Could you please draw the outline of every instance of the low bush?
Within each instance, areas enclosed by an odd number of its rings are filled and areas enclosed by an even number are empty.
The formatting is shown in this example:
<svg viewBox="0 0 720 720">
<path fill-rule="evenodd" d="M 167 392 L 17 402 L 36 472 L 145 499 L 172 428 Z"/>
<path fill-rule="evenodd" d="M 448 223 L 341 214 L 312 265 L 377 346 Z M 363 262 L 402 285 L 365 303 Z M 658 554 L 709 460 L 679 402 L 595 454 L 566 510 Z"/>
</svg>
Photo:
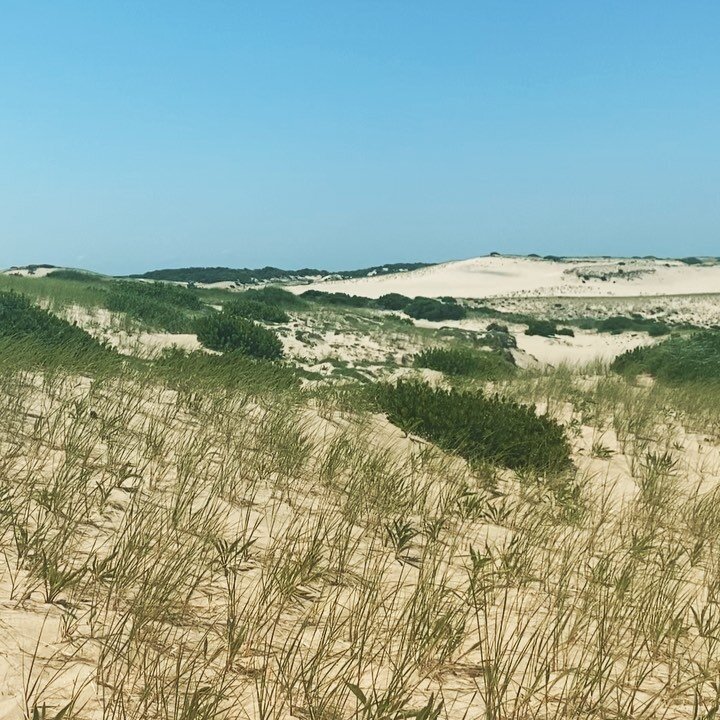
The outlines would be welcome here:
<svg viewBox="0 0 720 720">
<path fill-rule="evenodd" d="M 404 308 L 404 312 L 411 317 L 418 319 L 424 319 L 432 321 L 454 320 L 463 319 L 466 315 L 466 310 L 461 305 L 446 303 L 436 299 L 419 296 L 415 298 Z"/>
<path fill-rule="evenodd" d="M 544 320 L 529 320 L 527 329 L 525 331 L 525 335 L 531 335 L 547 337 L 551 337 L 557 334 L 558 330 L 556 323 L 554 321 Z"/>
<path fill-rule="evenodd" d="M 632 375 L 643 373 L 651 374 L 659 380 L 674 383 L 704 381 L 709 383 L 720 381 L 720 330 L 710 330 L 695 333 L 689 336 L 674 336 L 655 346 L 639 347 L 618 356 L 611 365 L 611 369 L 621 374 Z"/>
<path fill-rule="evenodd" d="M 244 291 L 238 294 L 238 300 L 250 300 L 288 309 L 298 309 L 307 305 L 300 297 L 289 291 L 276 286 L 267 286 L 260 288 L 252 288 Z"/>
<path fill-rule="evenodd" d="M 558 328 L 556 331 L 556 335 L 560 336 L 564 336 L 573 337 L 575 336 L 574 330 L 572 328 L 564 327 L 562 328 Z"/>
<path fill-rule="evenodd" d="M 429 348 L 414 356 L 414 366 L 437 370 L 453 376 L 471 376 L 490 380 L 505 378 L 509 376 L 515 371 L 515 367 L 505 356 L 498 353 L 487 351 L 479 351 L 464 347 L 444 348 Z"/>
<path fill-rule="evenodd" d="M 372 307 L 373 301 L 369 298 L 351 295 L 343 292 L 324 292 L 316 290 L 309 290 L 302 293 L 300 297 L 316 302 L 333 305 L 363 308 L 366 307 Z"/>
<path fill-rule="evenodd" d="M 286 312 L 276 305 L 266 303 L 254 300 L 242 299 L 232 301 L 226 304 L 223 309 L 225 313 L 244 318 L 257 321 L 275 323 L 282 323 L 289 322 L 290 318 Z"/>
<path fill-rule="evenodd" d="M 375 400 L 391 422 L 407 432 L 412 432 L 435 443 L 447 451 L 456 452 L 471 462 L 491 462 L 513 469 L 555 473 L 571 467 L 570 449 L 561 426 L 547 416 L 538 416 L 532 408 L 495 396 L 489 397 L 480 392 L 447 390 L 412 381 L 401 381 L 397 385 L 381 384 L 375 387 Z"/>
<path fill-rule="evenodd" d="M 203 319 L 198 325 L 196 329 L 198 340 L 207 348 L 223 352 L 236 351 L 252 357 L 272 360 L 281 358 L 283 354 L 283 347 L 281 341 L 275 333 L 247 319 L 225 312 L 220 312 Z"/>
<path fill-rule="evenodd" d="M 598 332 L 605 332 L 613 334 L 620 334 L 623 332 L 647 332 L 653 336 L 660 336 L 669 334 L 670 328 L 663 322 L 650 318 L 646 318 L 638 315 L 633 317 L 621 316 L 612 316 L 599 321 L 596 326 Z"/>
<path fill-rule="evenodd" d="M 396 311 L 401 311 L 411 303 L 411 298 L 398 293 L 389 293 L 379 297 L 376 302 L 377 306 L 382 309 Z"/>
</svg>

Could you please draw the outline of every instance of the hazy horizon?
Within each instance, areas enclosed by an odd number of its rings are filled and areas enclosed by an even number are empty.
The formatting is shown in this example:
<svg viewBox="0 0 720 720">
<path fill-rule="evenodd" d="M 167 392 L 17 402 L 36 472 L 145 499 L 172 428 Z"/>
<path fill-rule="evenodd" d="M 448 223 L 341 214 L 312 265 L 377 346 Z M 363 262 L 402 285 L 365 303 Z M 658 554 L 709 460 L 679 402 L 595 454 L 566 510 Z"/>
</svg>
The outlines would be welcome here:
<svg viewBox="0 0 720 720">
<path fill-rule="evenodd" d="M 0 76 L 4 86 L 0 121 L 0 266 L 48 263 L 120 275 L 165 267 L 206 266 L 350 269 L 396 262 L 438 262 L 492 253 L 676 257 L 717 254 L 720 219 L 720 142 L 717 138 L 720 6 L 704 2 L 575 3 L 555 1 L 544 3 L 254 3 L 239 5 L 175 3 L 82 4 L 78 2 L 10 4 L 0 31 Z"/>
</svg>

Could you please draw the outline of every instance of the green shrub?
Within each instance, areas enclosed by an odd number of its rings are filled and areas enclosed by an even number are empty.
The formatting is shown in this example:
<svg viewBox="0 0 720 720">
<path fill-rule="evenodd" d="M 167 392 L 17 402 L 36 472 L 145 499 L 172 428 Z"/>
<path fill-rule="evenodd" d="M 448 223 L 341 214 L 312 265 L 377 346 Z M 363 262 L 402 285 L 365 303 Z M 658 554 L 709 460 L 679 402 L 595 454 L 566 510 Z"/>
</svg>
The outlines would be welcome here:
<svg viewBox="0 0 720 720">
<path fill-rule="evenodd" d="M 515 469 L 554 473 L 571 467 L 570 449 L 562 428 L 550 418 L 536 415 L 533 408 L 503 399 L 497 396 L 489 397 L 482 393 L 434 388 L 420 382 L 402 381 L 396 385 L 382 384 L 375 387 L 375 399 L 380 408 L 387 414 L 389 421 L 408 432 L 412 432 L 435 443 L 445 450 L 456 452 L 472 463 L 487 461 Z"/>
<path fill-rule="evenodd" d="M 544 320 L 529 320 L 527 329 L 525 331 L 525 335 L 531 335 L 549 337 L 555 336 L 558 331 L 556 323 L 554 321 Z"/>
<path fill-rule="evenodd" d="M 234 300 L 226 304 L 223 309 L 225 313 L 252 320 L 274 323 L 282 323 L 289 322 L 290 318 L 285 311 L 276 305 L 253 300 L 241 299 L 239 300 Z"/>
<path fill-rule="evenodd" d="M 566 327 L 562 327 L 564 328 L 558 328 L 556 331 L 556 335 L 560 336 L 564 336 L 573 337 L 575 336 L 573 329 Z"/>
<path fill-rule="evenodd" d="M 411 298 L 398 293 L 389 293 L 379 297 L 376 302 L 378 307 L 382 309 L 396 311 L 402 311 L 407 305 L 411 303 Z"/>
<path fill-rule="evenodd" d="M 618 356 L 611 365 L 611 369 L 621 374 L 634 375 L 647 372 L 662 381 L 677 383 L 697 381 L 716 382 L 720 381 L 720 330 L 710 330 L 696 333 L 689 336 L 675 336 L 655 346 L 639 347 Z"/>
<path fill-rule="evenodd" d="M 505 356 L 498 353 L 486 351 L 479 351 L 464 347 L 442 348 L 427 349 L 414 356 L 414 365 L 418 367 L 433 369 L 455 376 L 472 376 L 487 379 L 498 379 L 507 377 L 515 371 L 515 367 Z"/>
<path fill-rule="evenodd" d="M 670 329 L 664 322 L 655 320 L 650 318 L 644 318 L 638 314 L 632 317 L 622 316 L 613 316 L 599 321 L 596 325 L 598 332 L 607 332 L 613 334 L 620 334 L 623 332 L 647 332 L 656 337 L 670 333 Z"/>
<path fill-rule="evenodd" d="M 332 305 L 363 308 L 373 306 L 373 301 L 369 298 L 351 295 L 343 292 L 333 292 L 329 293 L 316 290 L 309 290 L 302 293 L 300 297 L 313 301 Z"/>
<path fill-rule="evenodd" d="M 277 359 L 283 356 L 283 349 L 281 341 L 275 333 L 247 319 L 225 312 L 221 312 L 204 319 L 198 324 L 197 331 L 198 340 L 208 348 L 222 352 L 237 351 L 252 357 L 267 359 Z"/>
<path fill-rule="evenodd" d="M 298 309 L 307 305 L 298 295 L 276 286 L 267 286 L 260 288 L 252 288 L 244 291 L 237 296 L 239 300 L 251 300 L 277 306 L 281 308 Z"/>
<path fill-rule="evenodd" d="M 448 304 L 436 299 L 419 296 L 415 298 L 404 308 L 404 312 L 411 317 L 418 319 L 424 319 L 433 321 L 454 320 L 463 319 L 467 314 L 463 306 L 455 304 Z"/>
</svg>

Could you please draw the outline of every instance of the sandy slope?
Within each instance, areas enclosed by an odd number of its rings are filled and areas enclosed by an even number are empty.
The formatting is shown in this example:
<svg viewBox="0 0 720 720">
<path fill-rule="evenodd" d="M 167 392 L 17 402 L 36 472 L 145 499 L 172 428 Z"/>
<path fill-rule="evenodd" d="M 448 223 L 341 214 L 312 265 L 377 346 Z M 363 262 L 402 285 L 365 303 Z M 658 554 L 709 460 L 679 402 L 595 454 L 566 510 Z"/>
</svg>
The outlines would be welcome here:
<svg viewBox="0 0 720 720">
<path fill-rule="evenodd" d="M 720 264 L 695 266 L 672 260 L 596 259 L 581 258 L 552 261 L 538 258 L 489 256 L 447 263 L 411 272 L 343 281 L 319 282 L 309 287 L 327 291 L 339 291 L 370 297 L 396 292 L 411 296 L 449 296 L 471 298 L 514 296 L 613 296 L 622 297 L 720 293 Z M 308 289 L 306 285 L 290 288 L 298 293 Z"/>
</svg>

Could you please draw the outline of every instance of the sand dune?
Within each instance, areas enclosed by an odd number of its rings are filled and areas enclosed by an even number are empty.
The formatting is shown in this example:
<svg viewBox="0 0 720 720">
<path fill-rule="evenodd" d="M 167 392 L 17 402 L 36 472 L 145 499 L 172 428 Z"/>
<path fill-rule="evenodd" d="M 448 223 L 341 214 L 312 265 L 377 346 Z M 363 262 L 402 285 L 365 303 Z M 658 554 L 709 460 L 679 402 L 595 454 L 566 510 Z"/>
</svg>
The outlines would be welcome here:
<svg viewBox="0 0 720 720">
<path fill-rule="evenodd" d="M 486 256 L 465 260 L 450 262 L 410 272 L 341 281 L 320 282 L 290 288 L 298 293 L 311 288 L 327 291 L 340 291 L 368 297 L 378 297 L 386 293 L 395 292 L 410 296 L 449 296 L 469 298 L 554 296 L 559 297 L 605 296 L 628 297 L 720 293 L 720 264 L 712 262 L 692 266 L 677 260 L 581 258 L 558 261 L 529 257 Z"/>
</svg>

